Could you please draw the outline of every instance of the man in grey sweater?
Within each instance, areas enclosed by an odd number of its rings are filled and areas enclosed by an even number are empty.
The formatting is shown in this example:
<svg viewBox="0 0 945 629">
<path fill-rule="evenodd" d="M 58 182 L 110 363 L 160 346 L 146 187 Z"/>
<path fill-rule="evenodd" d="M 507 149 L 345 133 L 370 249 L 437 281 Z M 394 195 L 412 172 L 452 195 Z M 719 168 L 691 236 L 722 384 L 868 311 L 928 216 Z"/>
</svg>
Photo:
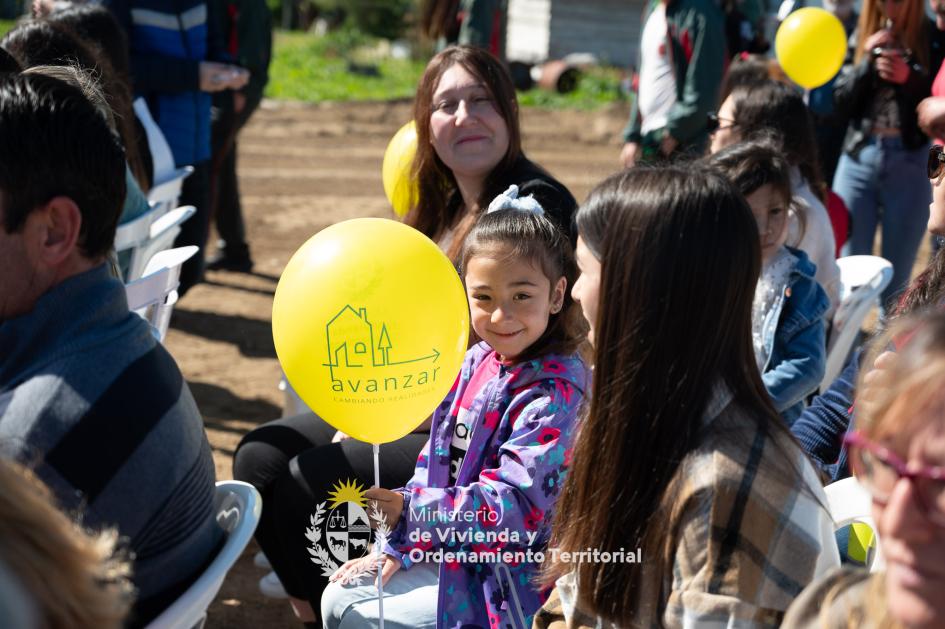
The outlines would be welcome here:
<svg viewBox="0 0 945 629">
<path fill-rule="evenodd" d="M 62 508 L 78 514 L 89 527 L 116 527 L 132 552 L 138 599 L 131 625 L 145 623 L 175 599 L 201 573 L 223 539 L 213 515 L 214 465 L 199 412 L 175 362 L 151 334 L 148 324 L 128 310 L 123 285 L 108 274 L 104 256 L 111 247 L 125 192 L 123 151 L 102 117 L 78 90 L 49 77 L 2 74 L 0 78 L 0 452 L 32 466 L 54 492 Z"/>
</svg>

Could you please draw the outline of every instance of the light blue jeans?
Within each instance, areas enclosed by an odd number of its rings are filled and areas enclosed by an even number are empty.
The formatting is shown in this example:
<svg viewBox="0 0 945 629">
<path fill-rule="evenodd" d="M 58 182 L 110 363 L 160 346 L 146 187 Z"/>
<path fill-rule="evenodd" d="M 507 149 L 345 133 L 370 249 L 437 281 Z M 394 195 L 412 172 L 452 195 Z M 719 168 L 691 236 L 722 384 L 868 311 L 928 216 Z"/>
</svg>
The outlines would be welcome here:
<svg viewBox="0 0 945 629">
<path fill-rule="evenodd" d="M 872 254 L 874 238 L 878 225 L 882 226 L 881 256 L 892 262 L 894 272 L 892 280 L 882 296 L 884 306 L 891 307 L 890 299 L 896 297 L 907 285 L 928 220 L 928 208 L 931 201 L 931 188 L 925 172 L 929 145 L 912 150 L 904 149 L 900 137 L 882 138 L 872 136 L 855 159 L 847 152 L 841 156 L 833 182 L 833 191 L 841 197 L 851 212 L 852 220 L 852 233 L 842 255 Z"/>
<path fill-rule="evenodd" d="M 438 597 L 438 564 L 414 564 L 409 570 L 401 569 L 394 573 L 384 588 L 384 613 L 385 629 L 436 629 L 436 609 Z M 379 626 L 377 589 L 372 578 L 364 577 L 360 586 L 341 586 L 336 582 L 330 583 L 324 591 L 321 601 L 321 615 L 325 629 L 356 629 Z"/>
</svg>

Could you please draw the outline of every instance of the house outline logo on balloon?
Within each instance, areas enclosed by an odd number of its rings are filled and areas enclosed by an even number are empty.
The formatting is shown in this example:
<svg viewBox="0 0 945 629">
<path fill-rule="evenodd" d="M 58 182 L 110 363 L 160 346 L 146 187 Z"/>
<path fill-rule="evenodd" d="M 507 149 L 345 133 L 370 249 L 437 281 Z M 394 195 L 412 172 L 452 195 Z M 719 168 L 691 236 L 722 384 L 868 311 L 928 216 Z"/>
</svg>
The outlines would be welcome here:
<svg viewBox="0 0 945 629">
<path fill-rule="evenodd" d="M 328 359 L 323 365 L 329 368 L 332 391 L 345 395 L 356 401 L 382 403 L 391 395 L 396 399 L 424 395 L 436 381 L 441 368 L 436 364 L 441 352 L 432 346 L 429 354 L 421 357 L 396 359 L 396 350 L 386 323 L 381 323 L 375 340 L 376 325 L 369 319 L 367 308 L 357 308 L 347 303 L 326 325 L 326 347 Z M 363 376 L 365 367 L 373 367 L 367 378 Z"/>
</svg>

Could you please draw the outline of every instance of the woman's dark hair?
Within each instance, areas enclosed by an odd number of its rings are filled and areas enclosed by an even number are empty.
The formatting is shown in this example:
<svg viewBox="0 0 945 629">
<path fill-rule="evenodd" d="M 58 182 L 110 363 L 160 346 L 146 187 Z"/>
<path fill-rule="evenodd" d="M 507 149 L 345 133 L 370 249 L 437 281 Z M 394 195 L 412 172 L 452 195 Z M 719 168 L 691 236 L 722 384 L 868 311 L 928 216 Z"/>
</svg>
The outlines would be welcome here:
<svg viewBox="0 0 945 629">
<path fill-rule="evenodd" d="M 525 260 L 541 270 L 550 283 L 552 290 L 562 276 L 567 281 L 561 310 L 550 315 L 546 331 L 515 360 L 527 361 L 549 353 L 569 355 L 578 349 L 586 335 L 586 327 L 579 307 L 569 294 L 577 276 L 573 250 L 568 237 L 546 216 L 518 210 L 499 210 L 481 216 L 466 238 L 462 249 L 460 269 L 464 278 L 470 260 L 479 255 L 500 256 L 504 260 Z"/>
<path fill-rule="evenodd" d="M 136 140 L 131 94 L 127 83 L 118 78 L 110 62 L 100 51 L 98 47 L 87 44 L 75 32 L 63 25 L 44 19 L 25 21 L 9 32 L 0 42 L 20 63 L 23 69 L 40 65 L 74 65 L 92 74 L 99 83 L 113 113 L 118 132 L 125 150 L 126 159 L 137 181 L 146 187 L 149 180 L 140 157 Z"/>
<path fill-rule="evenodd" d="M 797 167 L 816 196 L 823 200 L 825 188 L 821 173 L 812 117 L 800 93 L 790 86 L 774 81 L 739 86 L 733 89 L 730 95 L 733 100 L 733 117 L 741 140 L 750 140 L 763 136 L 776 139 L 782 153 L 790 165 Z"/>
<path fill-rule="evenodd" d="M 97 46 L 111 65 L 118 79 L 125 82 L 131 92 L 130 75 L 130 65 L 127 38 L 115 16 L 105 7 L 95 4 L 79 4 L 51 14 L 47 19 L 54 24 L 60 25 L 70 30 L 81 38 L 85 43 Z"/>
<path fill-rule="evenodd" d="M 592 612 L 623 627 L 633 625 L 633 610 L 651 601 L 640 601 L 644 571 L 671 569 L 664 564 L 673 480 L 683 459 L 701 443 L 704 413 L 719 383 L 727 387 L 739 407 L 748 410 L 745 421 L 755 421 L 764 434 L 787 434 L 761 381 L 751 343 L 751 305 L 762 262 L 756 225 L 745 199 L 721 174 L 699 163 L 685 166 L 639 167 L 613 175 L 597 186 L 577 214 L 578 234 L 601 263 L 600 298 L 595 326 L 595 372 L 589 412 L 577 437 L 571 469 L 557 507 L 552 543 L 565 552 L 597 548 L 604 553 L 639 547 L 653 565 L 583 562 L 576 569 L 583 604 Z M 571 567 L 561 563 L 545 573 L 549 580 Z M 608 461 L 607 474 L 601 474 L 600 461 Z"/>
<path fill-rule="evenodd" d="M 4 48 L 0 47 L 0 72 L 18 72 L 22 69 L 18 61 Z"/>
<path fill-rule="evenodd" d="M 512 81 L 504 65 L 486 50 L 470 46 L 454 46 L 441 51 L 428 64 L 418 87 L 414 105 L 414 119 L 417 131 L 418 147 L 411 170 L 418 181 L 419 197 L 416 207 L 406 216 L 405 222 L 436 241 L 450 228 L 455 226 L 455 233 L 447 255 L 454 260 L 458 257 L 464 240 L 479 214 L 493 198 L 504 191 L 504 176 L 522 156 L 521 141 L 516 95 Z M 463 206 L 453 200 L 453 195 L 457 193 L 457 183 L 452 171 L 445 165 L 436 153 L 431 142 L 430 122 L 433 105 L 433 96 L 443 74 L 457 63 L 480 81 L 491 97 L 495 107 L 508 128 L 509 146 L 504 157 L 487 177 L 476 208 L 466 208 L 469 214 L 461 224 L 453 226 Z"/>
<path fill-rule="evenodd" d="M 720 171 L 745 198 L 766 185 L 771 185 L 785 203 L 785 210 L 792 210 L 800 225 L 799 233 L 802 237 L 806 227 L 805 213 L 796 210 L 793 206 L 793 195 L 790 174 L 790 165 L 784 157 L 775 140 L 761 136 L 753 140 L 735 143 L 705 158 L 706 164 Z"/>
<path fill-rule="evenodd" d="M 913 313 L 927 307 L 941 305 L 945 299 L 945 247 L 938 250 L 929 264 L 908 286 L 894 309 L 896 317 Z"/>
<path fill-rule="evenodd" d="M 722 83 L 719 99 L 719 104 L 724 101 L 731 92 L 737 87 L 756 85 L 772 79 L 771 62 L 765 55 L 740 53 L 733 58 L 729 65 Z"/>
</svg>

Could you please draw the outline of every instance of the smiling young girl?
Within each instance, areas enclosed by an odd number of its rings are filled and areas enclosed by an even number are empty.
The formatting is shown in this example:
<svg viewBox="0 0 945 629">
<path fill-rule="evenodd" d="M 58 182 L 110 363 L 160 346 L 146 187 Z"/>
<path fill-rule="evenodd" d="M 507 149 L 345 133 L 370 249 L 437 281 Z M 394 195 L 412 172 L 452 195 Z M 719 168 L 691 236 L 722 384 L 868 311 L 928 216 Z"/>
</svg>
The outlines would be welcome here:
<svg viewBox="0 0 945 629">
<path fill-rule="evenodd" d="M 579 313 L 568 294 L 569 280 L 575 277 L 573 255 L 567 237 L 543 215 L 533 199 L 514 200 L 514 190 L 490 207 L 526 208 L 492 210 L 479 221 L 467 239 L 461 259 L 474 330 L 483 340 L 469 350 L 455 387 L 434 413 L 430 440 L 418 460 L 413 479 L 401 490 L 371 489 L 365 495 L 379 502 L 394 531 L 384 550 L 383 577 L 393 577 L 385 588 L 385 624 L 392 627 L 527 626 L 543 599 L 533 581 L 542 560 L 533 553 L 544 550 L 550 530 L 546 515 L 554 506 L 570 462 L 571 446 L 589 375 L 582 359 L 575 353 L 583 334 Z M 322 616 L 326 627 L 364 626 L 377 621 L 378 607 L 374 584 L 345 588 L 344 583 L 377 561 L 372 555 L 343 565 L 322 598 Z M 453 560 L 436 555 L 436 551 L 459 553 Z M 503 552 L 517 553 L 510 562 Z"/>
</svg>

